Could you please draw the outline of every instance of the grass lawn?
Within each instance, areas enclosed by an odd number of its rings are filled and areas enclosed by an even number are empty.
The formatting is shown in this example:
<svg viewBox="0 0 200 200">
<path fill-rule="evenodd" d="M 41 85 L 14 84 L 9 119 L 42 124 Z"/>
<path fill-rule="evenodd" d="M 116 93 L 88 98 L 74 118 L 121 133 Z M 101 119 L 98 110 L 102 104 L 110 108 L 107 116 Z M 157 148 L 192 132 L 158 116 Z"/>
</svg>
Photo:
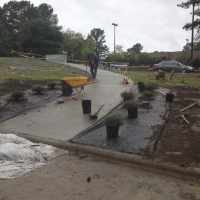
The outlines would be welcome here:
<svg viewBox="0 0 200 200">
<path fill-rule="evenodd" d="M 156 80 L 156 76 L 154 71 L 150 71 L 146 72 L 142 71 L 130 71 L 125 73 L 125 75 L 133 80 L 136 85 L 139 82 L 144 82 L 145 84 L 154 83 L 161 87 L 174 87 L 182 85 L 189 86 L 194 87 L 192 86 L 200 87 L 200 73 L 178 73 L 171 79 L 169 79 L 170 75 L 170 73 L 165 72 L 165 79 L 162 79 Z M 124 71 L 114 71 L 117 73 L 124 74 Z"/>
<path fill-rule="evenodd" d="M 72 76 L 84 76 L 84 72 L 78 69 L 70 67 L 66 65 L 50 62 L 44 60 L 34 59 L 18 58 L 12 57 L 6 58 L 0 57 L 0 81 L 12 79 L 20 81 L 31 80 L 58 80 L 63 77 Z M 173 79 L 169 79 L 169 73 L 165 73 L 165 79 L 156 80 L 155 72 L 151 71 L 143 72 L 145 71 L 128 71 L 125 75 L 133 80 L 136 84 L 139 82 L 143 82 L 146 84 L 151 83 L 155 83 L 159 86 L 164 87 L 174 87 L 178 85 L 193 86 L 200 87 L 200 73 L 176 73 Z M 114 70 L 113 72 L 117 73 L 124 74 L 124 71 L 118 71 Z"/>
<path fill-rule="evenodd" d="M 34 59 L 18 58 L 10 57 L 8 58 L 0 58 L 0 81 L 11 79 L 22 81 L 27 80 L 58 80 L 63 77 L 72 76 L 80 76 L 84 75 L 84 72 L 78 69 L 70 67 L 67 65 L 45 61 L 45 60 Z"/>
</svg>

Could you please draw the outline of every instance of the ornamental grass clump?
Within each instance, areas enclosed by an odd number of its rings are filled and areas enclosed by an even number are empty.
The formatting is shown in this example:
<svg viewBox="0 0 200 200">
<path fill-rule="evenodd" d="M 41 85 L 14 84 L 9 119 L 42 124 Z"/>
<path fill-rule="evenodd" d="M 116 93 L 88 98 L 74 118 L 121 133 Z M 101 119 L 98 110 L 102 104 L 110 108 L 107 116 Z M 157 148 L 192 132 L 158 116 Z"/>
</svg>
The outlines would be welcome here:
<svg viewBox="0 0 200 200">
<path fill-rule="evenodd" d="M 40 94 L 44 92 L 44 87 L 37 85 L 38 86 L 34 86 L 32 89 L 32 91 L 37 93 Z"/>
<path fill-rule="evenodd" d="M 146 90 L 149 91 L 155 91 L 153 90 L 157 89 L 157 84 L 153 83 L 149 83 L 151 84 L 146 84 L 145 87 Z"/>
<path fill-rule="evenodd" d="M 129 109 L 131 110 L 139 108 L 138 107 L 138 102 L 137 102 L 134 100 L 129 100 L 125 101 L 123 105 L 124 105 L 124 108 Z"/>
<path fill-rule="evenodd" d="M 51 82 L 46 86 L 49 88 L 54 89 L 56 87 L 57 83 L 55 82 Z"/>
<path fill-rule="evenodd" d="M 105 122 L 106 126 L 111 127 L 118 127 L 123 125 L 123 120 L 122 116 L 116 115 L 112 115 L 108 116 L 105 120 Z"/>
<path fill-rule="evenodd" d="M 141 94 L 145 97 L 153 97 L 154 96 L 154 92 L 152 91 L 145 91 Z"/>
<path fill-rule="evenodd" d="M 121 97 L 125 100 L 124 101 L 130 100 L 134 98 L 134 94 L 131 92 L 130 92 L 125 91 L 121 93 Z"/>
<path fill-rule="evenodd" d="M 11 94 L 11 99 L 13 99 L 15 101 L 23 100 L 24 98 L 24 93 L 21 91 L 17 91 Z"/>
</svg>

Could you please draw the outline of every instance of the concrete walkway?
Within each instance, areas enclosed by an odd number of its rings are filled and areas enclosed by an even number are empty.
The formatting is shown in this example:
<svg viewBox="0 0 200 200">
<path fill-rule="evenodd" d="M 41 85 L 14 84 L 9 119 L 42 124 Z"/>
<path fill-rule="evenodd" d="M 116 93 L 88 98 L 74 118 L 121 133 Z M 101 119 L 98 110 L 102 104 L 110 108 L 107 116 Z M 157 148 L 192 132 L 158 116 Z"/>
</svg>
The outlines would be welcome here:
<svg viewBox="0 0 200 200">
<path fill-rule="evenodd" d="M 96 120 L 91 119 L 87 114 L 83 114 L 82 107 L 82 101 L 80 100 L 74 100 L 70 99 L 66 100 L 67 96 L 63 96 L 58 100 L 64 100 L 64 103 L 60 104 L 57 104 L 57 100 L 49 103 L 45 105 L 45 107 L 36 109 L 8 120 L 0 124 L 0 131 L 8 133 L 10 132 L 19 133 L 27 135 L 56 140 L 61 141 L 66 141 L 70 139 L 96 122 Z M 121 84 L 125 76 L 105 70 L 98 69 L 97 75 L 97 79 L 99 82 L 85 86 L 84 92 L 85 94 L 81 95 L 82 100 L 91 100 L 92 102 L 92 114 L 96 112 L 102 105 L 104 105 L 101 111 L 99 112 L 97 121 L 103 117 L 117 106 L 122 100 L 120 93 L 124 91 L 128 91 L 133 87 L 133 82 L 134 81 L 130 80 L 130 84 L 126 85 Z M 80 69 L 85 70 L 85 66 L 83 65 L 71 64 L 69 65 Z M 75 89 L 72 95 L 77 93 Z"/>
</svg>

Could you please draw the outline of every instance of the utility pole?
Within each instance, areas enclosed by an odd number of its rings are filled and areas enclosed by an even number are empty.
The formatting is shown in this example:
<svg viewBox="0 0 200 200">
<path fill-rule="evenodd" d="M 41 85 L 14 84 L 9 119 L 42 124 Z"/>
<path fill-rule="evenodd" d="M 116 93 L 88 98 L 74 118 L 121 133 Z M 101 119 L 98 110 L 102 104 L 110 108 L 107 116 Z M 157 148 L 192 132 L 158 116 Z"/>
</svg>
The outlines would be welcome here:
<svg viewBox="0 0 200 200">
<path fill-rule="evenodd" d="M 114 56 L 115 54 L 115 26 L 118 26 L 118 24 L 112 23 L 112 24 L 114 27 Z"/>
<path fill-rule="evenodd" d="M 192 7 L 193 5 L 192 18 L 192 30 L 191 43 L 191 60 L 193 60 L 193 52 L 194 44 L 193 46 L 194 32 L 194 11 L 195 3 L 193 0 L 193 3 Z"/>
</svg>

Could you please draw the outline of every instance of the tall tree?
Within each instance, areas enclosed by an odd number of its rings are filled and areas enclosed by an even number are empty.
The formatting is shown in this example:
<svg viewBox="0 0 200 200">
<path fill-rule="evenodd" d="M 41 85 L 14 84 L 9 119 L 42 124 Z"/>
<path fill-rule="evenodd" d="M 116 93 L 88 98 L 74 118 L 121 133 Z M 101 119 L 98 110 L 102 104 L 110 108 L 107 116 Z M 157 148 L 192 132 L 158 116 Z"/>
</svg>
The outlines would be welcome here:
<svg viewBox="0 0 200 200">
<path fill-rule="evenodd" d="M 12 41 L 10 34 L 7 29 L 6 29 L 4 25 L 3 18 L 4 11 L 1 6 L 0 9 L 0 56 L 4 56 L 11 55 Z"/>
<path fill-rule="evenodd" d="M 40 18 L 44 20 L 48 20 L 49 21 L 53 23 L 51 24 L 57 25 L 58 21 L 58 19 L 56 14 L 53 14 L 53 10 L 52 6 L 49 5 L 45 3 L 42 4 L 41 3 L 37 9 L 37 11 L 39 18 Z"/>
<path fill-rule="evenodd" d="M 34 49 L 34 52 L 37 52 L 38 54 L 55 53 L 58 49 L 60 47 L 61 43 L 63 40 L 63 35 L 60 30 L 62 28 L 58 26 L 52 26 L 51 22 L 41 20 L 40 18 L 35 18 L 37 19 L 32 19 L 25 22 L 20 26 L 18 40 L 19 44 L 27 50 L 29 51 Z"/>
<path fill-rule="evenodd" d="M 79 60 L 79 59 L 82 60 L 82 59 L 84 60 L 86 59 L 86 55 L 90 52 L 94 51 L 96 44 L 94 40 L 90 38 L 84 39 L 84 37 L 81 33 L 70 30 L 72 29 L 68 29 L 62 34 L 64 35 L 64 39 L 62 47 L 63 50 L 66 51 L 69 56 L 73 53 L 74 55 L 74 59 Z"/>
<path fill-rule="evenodd" d="M 77 33 L 71 30 L 72 29 L 68 29 L 62 34 L 64 35 L 64 39 L 63 44 L 62 46 L 63 50 L 67 51 L 68 55 L 71 55 L 73 53 L 77 59 L 77 55 L 80 50 L 81 50 L 83 41 L 84 41 L 84 38 L 82 34 L 81 33 Z"/>
<path fill-rule="evenodd" d="M 116 45 L 115 48 L 115 53 L 114 51 L 110 53 L 109 54 L 106 58 L 105 61 L 108 62 L 119 63 L 123 64 L 127 64 L 129 61 L 128 57 L 127 52 L 123 51 L 123 46 L 121 45 Z"/>
<path fill-rule="evenodd" d="M 192 24 L 192 22 L 190 22 L 185 24 L 183 28 L 187 30 L 191 30 L 193 27 L 199 29 L 200 27 L 200 21 L 198 17 L 200 16 L 200 10 L 199 6 L 200 4 L 200 0 L 188 0 L 188 1 L 184 3 L 185 2 L 181 2 L 183 3 L 176 5 L 182 8 L 187 9 L 191 7 L 189 6 L 198 6 L 196 10 L 194 10 L 194 15 L 197 16 L 197 17 Z"/>
<path fill-rule="evenodd" d="M 116 45 L 115 50 L 116 53 L 122 54 L 123 52 L 123 46 L 121 45 Z"/>
<path fill-rule="evenodd" d="M 189 42 L 183 47 L 183 51 L 191 51 L 191 43 Z M 193 50 L 198 51 L 200 50 L 200 42 L 194 42 L 194 45 Z"/>
<path fill-rule="evenodd" d="M 132 53 L 130 52 L 134 52 L 138 54 L 142 51 L 143 47 L 140 43 L 135 43 L 137 44 L 133 45 L 133 47 L 128 49 L 127 50 L 128 55 Z"/>
<path fill-rule="evenodd" d="M 88 33 L 88 38 L 92 38 L 96 43 L 96 46 L 95 51 L 97 55 L 101 58 L 105 58 L 109 52 L 109 49 L 106 44 L 105 46 L 104 44 L 106 42 L 105 37 L 104 33 L 105 34 L 104 30 L 102 30 L 98 28 L 95 28 L 91 30 L 90 33 L 89 35 Z"/>
<path fill-rule="evenodd" d="M 194 38 L 194 28 L 198 29 L 199 31 L 200 27 L 200 21 L 198 17 L 200 16 L 200 11 L 199 4 L 200 6 L 200 0 L 188 0 L 188 1 L 184 3 L 183 1 L 182 3 L 177 5 L 177 6 L 187 9 L 191 6 L 192 6 L 192 22 L 190 23 L 186 23 L 183 28 L 187 30 L 192 30 L 191 43 L 191 59 L 193 59 L 193 52 L 194 46 L 193 42 Z M 194 20 L 194 15 L 198 16 L 196 17 L 198 18 Z M 198 6 L 198 7 L 195 11 L 195 6 Z"/>
<path fill-rule="evenodd" d="M 28 19 L 37 17 L 37 13 L 36 8 L 33 7 L 35 6 L 28 1 L 11 1 L 3 5 L 3 8 L 4 12 L 3 19 L 5 24 L 4 24 L 6 28 L 9 32 L 13 34 L 17 32 L 19 28 L 19 26 L 23 21 Z"/>
<path fill-rule="evenodd" d="M 44 54 L 48 52 L 52 52 L 56 53 L 56 52 L 60 45 L 63 38 L 61 30 L 63 28 L 57 25 L 58 22 L 57 15 L 53 13 L 53 8 L 49 5 L 44 3 L 36 7 L 28 1 L 11 1 L 3 5 L 3 22 L 6 29 L 9 33 L 13 42 L 13 48 L 18 50 L 22 48 L 25 51 L 29 51 L 30 49 L 34 49 L 36 53 L 40 53 Z"/>
</svg>

